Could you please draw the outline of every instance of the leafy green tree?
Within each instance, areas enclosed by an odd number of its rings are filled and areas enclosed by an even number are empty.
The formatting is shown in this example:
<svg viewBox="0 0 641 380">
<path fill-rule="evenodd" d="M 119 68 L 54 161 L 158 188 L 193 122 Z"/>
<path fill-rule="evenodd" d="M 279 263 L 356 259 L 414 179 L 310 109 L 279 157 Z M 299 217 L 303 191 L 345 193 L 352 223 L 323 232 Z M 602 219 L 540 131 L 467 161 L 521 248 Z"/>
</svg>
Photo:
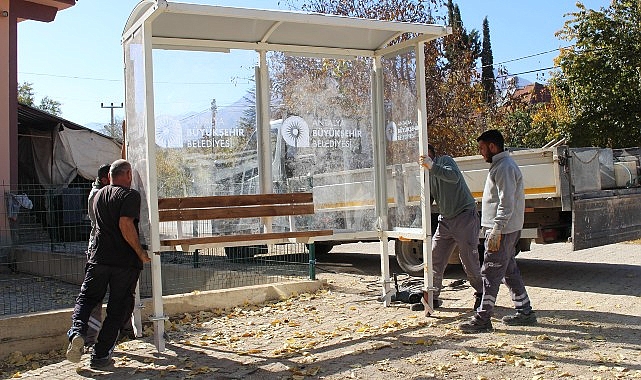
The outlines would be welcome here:
<svg viewBox="0 0 641 380">
<path fill-rule="evenodd" d="M 496 92 L 492 50 L 491 45 L 489 23 L 486 16 L 483 21 L 483 28 L 482 33 L 483 37 L 482 42 L 481 58 L 482 70 L 482 81 L 485 103 L 492 104 L 495 98 Z"/>
<path fill-rule="evenodd" d="M 40 105 L 37 107 L 41 110 L 44 111 L 53 115 L 59 116 L 62 114 L 61 107 L 61 103 L 48 97 L 49 96 L 45 96 L 45 97 L 41 99 Z"/>
<path fill-rule="evenodd" d="M 53 115 L 60 116 L 62 112 L 61 109 L 61 103 L 46 96 L 40 100 L 40 104 L 36 106 L 35 101 L 35 94 L 32 83 L 24 82 L 18 85 L 18 101 L 23 104 L 37 108 L 43 111 Z"/>
<path fill-rule="evenodd" d="M 602 8 L 598 11 L 587 9 L 582 3 L 577 3 L 578 10 L 570 14 L 570 18 L 556 36 L 575 44 L 562 50 L 555 61 L 562 71 L 555 80 L 557 88 L 563 91 L 561 97 L 567 102 L 571 121 L 568 125 L 566 132 L 572 145 L 579 146 L 590 145 L 614 147 L 638 146 L 641 135 L 641 4 L 637 0 L 613 0 L 609 8 Z"/>
</svg>

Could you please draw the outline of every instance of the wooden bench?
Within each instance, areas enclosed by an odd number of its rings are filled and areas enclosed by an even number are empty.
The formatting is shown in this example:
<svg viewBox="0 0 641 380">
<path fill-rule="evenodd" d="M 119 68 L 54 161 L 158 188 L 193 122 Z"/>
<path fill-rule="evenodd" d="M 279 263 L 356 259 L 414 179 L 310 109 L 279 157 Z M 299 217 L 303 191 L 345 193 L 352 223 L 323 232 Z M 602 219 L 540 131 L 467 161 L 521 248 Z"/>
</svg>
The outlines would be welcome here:
<svg viewBox="0 0 641 380">
<path fill-rule="evenodd" d="M 290 193 L 288 194 L 264 194 L 169 198 L 158 199 L 159 221 L 163 222 L 176 221 L 180 222 L 202 220 L 235 219 L 245 218 L 306 215 L 315 213 L 312 193 Z M 333 230 L 305 230 L 297 231 L 246 233 L 191 237 L 180 237 L 161 239 L 161 246 L 174 248 L 179 245 L 182 250 L 187 250 L 190 245 L 222 246 L 231 245 L 239 246 L 238 242 L 252 242 L 256 244 L 271 244 L 293 242 L 300 242 L 305 243 L 312 241 L 314 237 L 331 235 Z M 179 232 L 182 227 L 178 226 Z"/>
</svg>

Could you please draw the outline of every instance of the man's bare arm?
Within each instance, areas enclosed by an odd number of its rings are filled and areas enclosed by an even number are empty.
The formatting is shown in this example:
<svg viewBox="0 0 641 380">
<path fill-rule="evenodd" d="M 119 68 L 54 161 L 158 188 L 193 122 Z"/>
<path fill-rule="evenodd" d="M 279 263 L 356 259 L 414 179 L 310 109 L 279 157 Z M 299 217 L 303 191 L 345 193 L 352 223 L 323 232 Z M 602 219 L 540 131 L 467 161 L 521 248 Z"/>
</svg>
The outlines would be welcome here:
<svg viewBox="0 0 641 380">
<path fill-rule="evenodd" d="M 151 260 L 146 251 L 142 247 L 139 240 L 138 234 L 135 227 L 134 223 L 134 219 L 130 217 L 120 217 L 119 222 L 119 227 L 122 234 L 124 238 L 127 242 L 135 251 L 142 263 L 150 262 Z"/>
</svg>

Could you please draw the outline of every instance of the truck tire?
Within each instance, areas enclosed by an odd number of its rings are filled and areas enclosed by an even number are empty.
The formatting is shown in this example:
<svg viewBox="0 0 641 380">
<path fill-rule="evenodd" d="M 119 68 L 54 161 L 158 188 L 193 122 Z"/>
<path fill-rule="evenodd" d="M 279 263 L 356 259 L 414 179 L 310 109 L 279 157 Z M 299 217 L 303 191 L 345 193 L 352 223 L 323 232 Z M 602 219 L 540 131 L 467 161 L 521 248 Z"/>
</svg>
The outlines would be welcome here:
<svg viewBox="0 0 641 380">
<path fill-rule="evenodd" d="M 423 277 L 423 266 L 422 241 L 415 240 L 409 241 L 405 241 L 395 240 L 395 255 L 400 268 L 406 273 L 415 277 Z M 452 257 L 455 256 L 457 264 L 461 264 L 458 258 L 458 247 L 455 245 L 450 255 L 450 260 L 447 265 L 453 264 Z M 484 245 L 479 242 L 478 249 L 479 263 L 482 264 L 484 259 Z"/>
<path fill-rule="evenodd" d="M 423 257 L 422 248 L 422 241 L 415 240 L 405 241 L 395 240 L 395 255 L 400 268 L 406 273 L 415 277 L 423 277 L 424 275 Z"/>
<path fill-rule="evenodd" d="M 316 258 L 324 256 L 329 254 L 329 253 L 333 247 L 333 245 L 331 244 L 319 243 L 315 243 L 315 256 Z M 310 244 L 306 244 L 306 247 L 309 251 L 310 245 Z"/>
</svg>

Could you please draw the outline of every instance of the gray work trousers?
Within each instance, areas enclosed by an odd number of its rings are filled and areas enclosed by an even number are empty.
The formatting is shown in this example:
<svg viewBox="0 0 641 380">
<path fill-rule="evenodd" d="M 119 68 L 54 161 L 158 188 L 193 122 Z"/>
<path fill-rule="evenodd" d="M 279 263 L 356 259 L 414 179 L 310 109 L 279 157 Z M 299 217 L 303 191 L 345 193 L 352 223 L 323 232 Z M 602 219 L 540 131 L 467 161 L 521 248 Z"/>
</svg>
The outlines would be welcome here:
<svg viewBox="0 0 641 380">
<path fill-rule="evenodd" d="M 508 287 L 515 308 L 517 312 L 528 314 L 532 309 L 527 292 L 515 259 L 516 249 L 516 245 L 520 239 L 521 231 L 517 231 L 512 233 L 502 234 L 499 250 L 496 252 L 487 252 L 487 241 L 486 239 L 484 262 L 481 268 L 481 273 L 483 281 L 483 293 L 481 306 L 476 310 L 476 317 L 482 321 L 488 321 L 492 316 L 501 281 Z"/>
<path fill-rule="evenodd" d="M 434 294 L 434 299 L 439 299 L 440 292 L 442 287 L 443 277 L 450 255 L 456 245 L 459 247 L 459 256 L 465 272 L 471 285 L 475 290 L 475 295 L 481 295 L 483 292 L 483 285 L 480 270 L 479 256 L 478 254 L 479 232 L 480 227 L 478 212 L 474 209 L 468 209 L 451 218 L 446 218 L 441 215 L 438 218 L 438 225 L 432 239 L 432 255 L 434 276 L 433 277 L 434 285 L 435 289 Z"/>
</svg>

